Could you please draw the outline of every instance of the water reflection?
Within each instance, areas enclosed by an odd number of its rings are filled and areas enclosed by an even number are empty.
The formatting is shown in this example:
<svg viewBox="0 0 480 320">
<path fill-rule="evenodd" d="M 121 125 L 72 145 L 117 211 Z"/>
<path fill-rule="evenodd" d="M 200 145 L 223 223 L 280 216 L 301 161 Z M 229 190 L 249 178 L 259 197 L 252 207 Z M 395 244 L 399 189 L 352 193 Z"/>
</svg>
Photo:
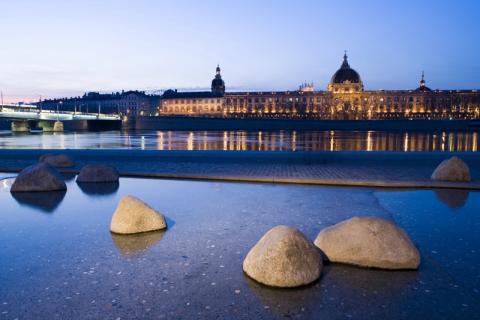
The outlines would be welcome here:
<svg viewBox="0 0 480 320">
<path fill-rule="evenodd" d="M 322 293 L 319 289 L 319 280 L 310 285 L 298 288 L 276 288 L 263 285 L 245 275 L 245 280 L 249 288 L 260 301 L 263 306 L 268 306 L 270 310 L 278 316 L 286 316 L 290 314 L 296 314 L 300 313 L 302 308 L 314 304 L 319 304 L 321 301 Z"/>
<path fill-rule="evenodd" d="M 139 145 L 131 144 L 132 148 L 167 150 L 212 150 L 237 151 L 367 151 L 477 151 L 477 132 L 434 133 L 418 132 L 403 133 L 399 132 L 360 131 L 225 131 L 221 132 L 215 131 L 170 131 L 166 132 L 158 131 L 154 137 L 147 135 L 142 136 Z M 155 139 L 155 143 L 148 140 Z M 129 138 L 130 144 L 134 141 Z"/>
<path fill-rule="evenodd" d="M 234 131 L 139 131 L 131 132 L 123 131 L 60 133 L 53 135 L 44 135 L 40 133 L 35 133 L 18 136 L 5 131 L 1 132 L 0 148 L 42 148 L 46 149 L 65 148 L 79 149 L 86 148 L 118 149 L 191 150 L 257 151 L 401 151 L 405 152 L 416 151 L 478 151 L 478 132 L 419 132 L 377 131 L 271 131 L 247 131 L 238 130 Z"/>
<path fill-rule="evenodd" d="M 245 275 L 245 280 L 251 290 L 261 302 L 264 305 L 269 307 L 271 311 L 280 316 L 299 313 L 306 306 L 332 304 L 330 297 L 357 297 L 360 299 L 367 296 L 374 296 L 382 301 L 375 301 L 378 303 L 386 303 L 399 296 L 410 287 L 414 284 L 418 282 L 419 275 L 417 271 L 405 271 L 397 270 L 393 271 L 364 268 L 339 264 L 328 264 L 323 267 L 321 279 L 313 284 L 298 288 L 289 289 L 275 288 L 265 286 L 251 279 Z M 322 287 L 329 287 L 328 293 L 325 297 L 323 290 L 318 290 Z"/>
<path fill-rule="evenodd" d="M 51 192 L 15 192 L 11 193 L 12 196 L 19 204 L 37 209 L 47 213 L 53 213 L 63 200 L 66 194 L 66 191 L 53 191 Z"/>
<path fill-rule="evenodd" d="M 325 267 L 323 271 L 323 281 L 327 282 L 336 288 L 338 294 L 361 296 L 367 293 L 373 293 L 377 296 L 387 300 L 397 297 L 410 286 L 418 281 L 419 275 L 417 271 L 411 270 L 385 270 L 364 268 L 334 263 Z"/>
<path fill-rule="evenodd" d="M 119 250 L 121 254 L 128 257 L 140 255 L 153 246 L 162 239 L 165 234 L 166 230 L 159 230 L 161 231 L 156 231 L 138 234 L 126 235 L 122 235 L 111 233 L 112 239 L 115 245 Z"/>
<path fill-rule="evenodd" d="M 96 196 L 110 195 L 114 194 L 118 191 L 119 187 L 119 182 L 105 183 L 87 183 L 77 182 L 77 184 L 81 190 L 81 191 L 87 195 Z"/>
<path fill-rule="evenodd" d="M 446 205 L 451 208 L 456 209 L 463 207 L 466 203 L 468 199 L 469 194 L 469 190 L 455 189 L 436 189 L 434 191 L 436 196 L 440 201 Z"/>
</svg>

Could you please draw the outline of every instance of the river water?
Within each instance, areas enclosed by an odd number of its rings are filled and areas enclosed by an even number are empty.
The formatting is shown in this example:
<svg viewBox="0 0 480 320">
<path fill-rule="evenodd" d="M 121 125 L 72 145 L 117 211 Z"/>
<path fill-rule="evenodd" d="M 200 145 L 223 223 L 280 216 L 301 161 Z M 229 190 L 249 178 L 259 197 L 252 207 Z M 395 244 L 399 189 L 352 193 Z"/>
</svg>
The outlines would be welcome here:
<svg viewBox="0 0 480 320">
<path fill-rule="evenodd" d="M 0 149 L 22 148 L 27 149 L 54 149 L 58 148 L 81 149 L 134 149 L 157 150 L 214 150 L 237 151 L 397 151 L 408 152 L 415 151 L 474 152 L 478 151 L 478 141 L 479 135 L 478 131 L 462 132 L 433 132 L 361 131 L 192 131 L 126 131 L 78 132 L 50 133 L 35 132 L 28 134 L 13 134 L 9 131 L 0 131 Z"/>
</svg>

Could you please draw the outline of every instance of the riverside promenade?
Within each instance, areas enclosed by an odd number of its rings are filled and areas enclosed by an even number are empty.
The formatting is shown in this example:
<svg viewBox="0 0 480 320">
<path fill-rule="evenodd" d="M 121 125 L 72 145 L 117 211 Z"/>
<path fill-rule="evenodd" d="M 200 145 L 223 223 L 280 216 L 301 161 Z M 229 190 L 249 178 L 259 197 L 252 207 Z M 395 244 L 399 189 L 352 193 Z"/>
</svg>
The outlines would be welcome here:
<svg viewBox="0 0 480 320">
<path fill-rule="evenodd" d="M 0 172 L 17 172 L 29 165 L 36 163 L 41 155 L 50 153 L 70 155 L 76 162 L 74 167 L 60 170 L 65 173 L 77 173 L 84 164 L 99 163 L 115 166 L 123 176 L 180 179 L 283 183 L 352 186 L 361 186 L 403 188 L 452 188 L 480 190 L 480 154 L 473 153 L 412 152 L 408 153 L 396 152 L 259 152 L 181 151 L 127 150 L 14 150 L 2 149 L 0 153 Z M 472 182 L 466 183 L 459 183 L 432 181 L 429 176 L 440 162 L 455 155 L 466 161 L 471 170 Z"/>
</svg>

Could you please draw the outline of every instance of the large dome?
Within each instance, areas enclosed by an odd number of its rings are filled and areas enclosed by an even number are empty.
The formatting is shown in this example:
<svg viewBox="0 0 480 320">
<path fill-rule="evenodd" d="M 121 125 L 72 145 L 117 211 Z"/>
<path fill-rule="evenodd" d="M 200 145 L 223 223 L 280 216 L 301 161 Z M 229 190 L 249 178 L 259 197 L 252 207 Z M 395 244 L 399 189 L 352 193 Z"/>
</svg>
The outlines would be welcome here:
<svg viewBox="0 0 480 320">
<path fill-rule="evenodd" d="M 349 66 L 346 53 L 345 52 L 344 59 L 344 60 L 339 70 L 335 72 L 336 73 L 332 76 L 331 83 L 334 84 L 355 83 L 361 83 L 360 75 L 353 69 Z"/>
</svg>

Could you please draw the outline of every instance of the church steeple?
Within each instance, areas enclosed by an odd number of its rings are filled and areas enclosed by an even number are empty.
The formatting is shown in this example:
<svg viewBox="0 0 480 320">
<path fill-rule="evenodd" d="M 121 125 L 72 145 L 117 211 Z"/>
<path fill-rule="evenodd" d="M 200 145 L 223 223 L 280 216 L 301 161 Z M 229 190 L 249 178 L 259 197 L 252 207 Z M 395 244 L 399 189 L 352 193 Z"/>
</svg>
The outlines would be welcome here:
<svg viewBox="0 0 480 320">
<path fill-rule="evenodd" d="M 425 75 L 424 76 L 424 71 L 422 71 L 422 73 L 419 88 L 418 86 L 417 91 L 431 91 L 431 89 L 426 86 Z"/>
</svg>

